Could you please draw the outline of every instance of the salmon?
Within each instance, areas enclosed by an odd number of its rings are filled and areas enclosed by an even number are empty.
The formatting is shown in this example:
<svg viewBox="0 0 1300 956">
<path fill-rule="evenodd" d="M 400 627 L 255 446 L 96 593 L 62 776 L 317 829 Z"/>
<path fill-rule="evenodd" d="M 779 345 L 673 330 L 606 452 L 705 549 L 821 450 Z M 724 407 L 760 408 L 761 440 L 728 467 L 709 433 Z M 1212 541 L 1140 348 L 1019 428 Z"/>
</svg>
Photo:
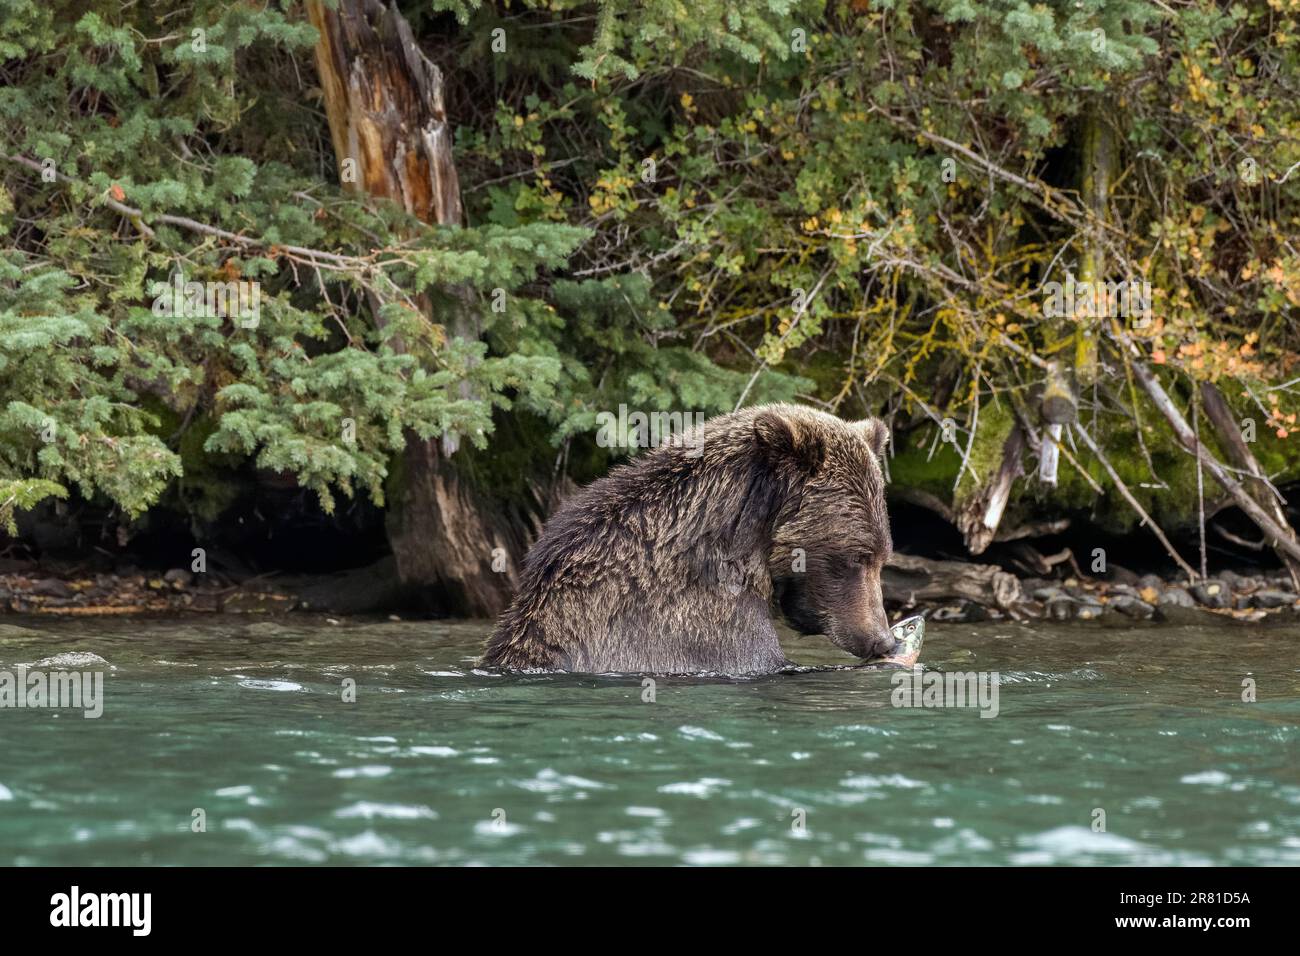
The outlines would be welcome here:
<svg viewBox="0 0 1300 956">
<path fill-rule="evenodd" d="M 891 633 L 899 643 L 893 654 L 867 661 L 865 666 L 897 666 L 909 668 L 916 664 L 923 644 L 925 629 L 925 621 L 922 616 L 916 615 L 905 619 L 892 626 Z"/>
</svg>

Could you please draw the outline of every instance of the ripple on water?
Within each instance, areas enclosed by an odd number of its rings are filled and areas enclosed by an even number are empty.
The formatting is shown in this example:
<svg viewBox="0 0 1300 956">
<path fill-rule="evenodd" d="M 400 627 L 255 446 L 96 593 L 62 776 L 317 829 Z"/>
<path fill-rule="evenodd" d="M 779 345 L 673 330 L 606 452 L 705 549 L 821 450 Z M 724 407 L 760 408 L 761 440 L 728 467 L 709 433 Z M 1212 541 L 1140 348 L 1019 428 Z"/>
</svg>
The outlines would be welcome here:
<svg viewBox="0 0 1300 956">
<path fill-rule="evenodd" d="M 295 682 L 283 680 L 266 679 L 242 678 L 238 680 L 239 686 L 249 689 L 266 690 L 281 692 L 299 692 L 305 689 L 302 685 Z"/>
<path fill-rule="evenodd" d="M 366 766 L 340 768 L 333 771 L 332 776 L 343 779 L 368 778 L 378 778 L 386 776 L 392 772 L 393 768 L 387 765 L 364 765 Z"/>
<path fill-rule="evenodd" d="M 1222 771 L 1214 770 L 1209 770 L 1201 772 L 1180 777 L 1180 782 L 1186 784 L 1195 784 L 1215 786 L 1225 785 L 1230 782 L 1230 776 Z"/>
<path fill-rule="evenodd" d="M 86 669 L 107 667 L 116 670 L 105 658 L 93 653 L 82 651 L 62 652 L 29 665 L 34 668 L 55 669 Z"/>
<path fill-rule="evenodd" d="M 1011 862 L 1021 865 L 1041 865 L 1086 862 L 1090 859 L 1119 861 L 1157 866 L 1178 864 L 1207 865 L 1208 861 L 1194 855 L 1164 851 L 1114 833 L 1094 831 L 1087 827 L 1069 824 L 1015 840 L 1020 851 L 1012 854 Z"/>
<path fill-rule="evenodd" d="M 740 852 L 708 848 L 686 850 L 682 855 L 683 861 L 689 864 L 703 866 L 732 865 L 740 863 L 742 858 Z"/>
<path fill-rule="evenodd" d="M 518 781 L 516 785 L 529 792 L 553 794 L 569 791 L 599 790 L 612 789 L 610 785 L 573 775 L 562 774 L 550 768 L 543 768 L 530 780 Z"/>
<path fill-rule="evenodd" d="M 860 775 L 847 778 L 842 781 L 842 785 L 855 789 L 876 789 L 881 788 L 904 789 L 918 789 L 927 788 L 931 785 L 923 781 L 914 780 L 901 774 L 891 774 L 889 775 Z"/>
<path fill-rule="evenodd" d="M 664 785 L 658 788 L 658 792 L 668 794 L 693 796 L 703 798 L 711 797 L 726 787 L 731 786 L 731 780 L 719 778 L 702 778 L 702 779 L 690 782 L 677 782 Z"/>
<path fill-rule="evenodd" d="M 724 737 L 716 733 L 705 728 L 692 726 L 683 726 L 678 728 L 679 734 L 685 738 L 699 740 L 705 740 L 719 742 L 725 741 Z"/>
<path fill-rule="evenodd" d="M 341 819 L 359 818 L 368 820 L 377 818 L 395 820 L 436 820 L 440 816 L 431 808 L 424 805 L 410 805 L 359 801 L 334 811 L 334 816 Z"/>
</svg>

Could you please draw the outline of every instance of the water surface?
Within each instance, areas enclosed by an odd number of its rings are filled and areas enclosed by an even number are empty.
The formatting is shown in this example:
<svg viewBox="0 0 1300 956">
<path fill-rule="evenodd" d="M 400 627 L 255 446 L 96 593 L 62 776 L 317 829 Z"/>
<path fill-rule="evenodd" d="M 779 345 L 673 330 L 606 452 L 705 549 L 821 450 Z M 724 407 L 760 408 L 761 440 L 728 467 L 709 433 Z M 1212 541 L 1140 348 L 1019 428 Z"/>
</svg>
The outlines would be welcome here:
<svg viewBox="0 0 1300 956">
<path fill-rule="evenodd" d="M 1300 626 L 1149 627 L 1119 630 L 1076 624 L 931 624 L 921 663 L 943 672 L 980 670 L 1000 674 L 998 717 L 982 718 L 978 709 L 891 707 L 892 672 L 832 671 L 745 681 L 659 679 L 649 697 L 639 678 L 492 675 L 473 671 L 488 624 L 276 618 L 64 619 L 9 617 L 0 622 L 0 667 L 99 668 L 106 672 L 104 715 L 90 720 L 71 710 L 0 709 L 0 864 L 85 864 L 1292 864 L 1300 861 Z M 789 638 L 791 658 L 806 665 L 849 661 L 820 638 Z M 1256 682 L 1256 703 L 1242 703 L 1245 678 Z M 347 680 L 356 681 L 356 702 L 343 700 Z M 198 809 L 207 830 L 192 832 Z"/>
</svg>

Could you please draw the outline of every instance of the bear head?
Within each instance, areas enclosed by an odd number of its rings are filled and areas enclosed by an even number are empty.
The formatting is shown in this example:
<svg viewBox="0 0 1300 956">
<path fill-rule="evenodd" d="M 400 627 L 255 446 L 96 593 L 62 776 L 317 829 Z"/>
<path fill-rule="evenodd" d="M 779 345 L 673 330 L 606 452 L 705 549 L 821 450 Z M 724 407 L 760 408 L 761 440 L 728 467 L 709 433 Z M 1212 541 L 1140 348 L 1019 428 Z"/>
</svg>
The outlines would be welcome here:
<svg viewBox="0 0 1300 956">
<path fill-rule="evenodd" d="M 888 438 L 888 429 L 878 418 L 852 423 L 809 409 L 784 406 L 760 411 L 754 420 L 755 441 L 783 491 L 773 526 L 768 563 L 775 598 L 789 624 L 804 634 L 824 634 L 844 650 L 862 658 L 886 657 L 896 648 L 882 600 L 881 572 L 893 549 L 879 459 Z"/>
</svg>

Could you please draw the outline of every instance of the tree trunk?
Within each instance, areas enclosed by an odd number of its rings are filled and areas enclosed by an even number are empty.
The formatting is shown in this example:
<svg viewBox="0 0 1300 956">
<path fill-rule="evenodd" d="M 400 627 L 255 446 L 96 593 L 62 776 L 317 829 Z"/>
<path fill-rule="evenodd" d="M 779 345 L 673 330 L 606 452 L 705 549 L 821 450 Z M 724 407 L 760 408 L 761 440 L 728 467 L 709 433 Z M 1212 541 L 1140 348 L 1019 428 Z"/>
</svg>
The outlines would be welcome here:
<svg viewBox="0 0 1300 956">
<path fill-rule="evenodd" d="M 320 34 L 315 54 L 341 182 L 374 196 L 392 200 L 425 223 L 460 226 L 462 218 L 460 188 L 451 153 L 451 132 L 444 109 L 442 73 L 417 47 L 411 29 L 394 4 L 387 7 L 379 0 L 338 0 L 336 9 L 308 0 L 309 18 Z M 389 506 L 388 533 L 401 581 L 428 603 L 447 613 L 478 616 L 496 614 L 508 603 L 516 582 L 515 561 L 524 548 L 525 531 L 460 477 L 448 460 L 456 450 L 457 435 L 444 434 L 442 444 L 410 434 L 397 468 Z M 417 301 L 431 323 L 438 319 L 453 337 L 475 338 L 472 292 L 466 288 L 449 289 L 446 314 L 436 316 L 428 296 Z M 462 384 L 462 395 L 469 396 L 468 384 Z"/>
</svg>

